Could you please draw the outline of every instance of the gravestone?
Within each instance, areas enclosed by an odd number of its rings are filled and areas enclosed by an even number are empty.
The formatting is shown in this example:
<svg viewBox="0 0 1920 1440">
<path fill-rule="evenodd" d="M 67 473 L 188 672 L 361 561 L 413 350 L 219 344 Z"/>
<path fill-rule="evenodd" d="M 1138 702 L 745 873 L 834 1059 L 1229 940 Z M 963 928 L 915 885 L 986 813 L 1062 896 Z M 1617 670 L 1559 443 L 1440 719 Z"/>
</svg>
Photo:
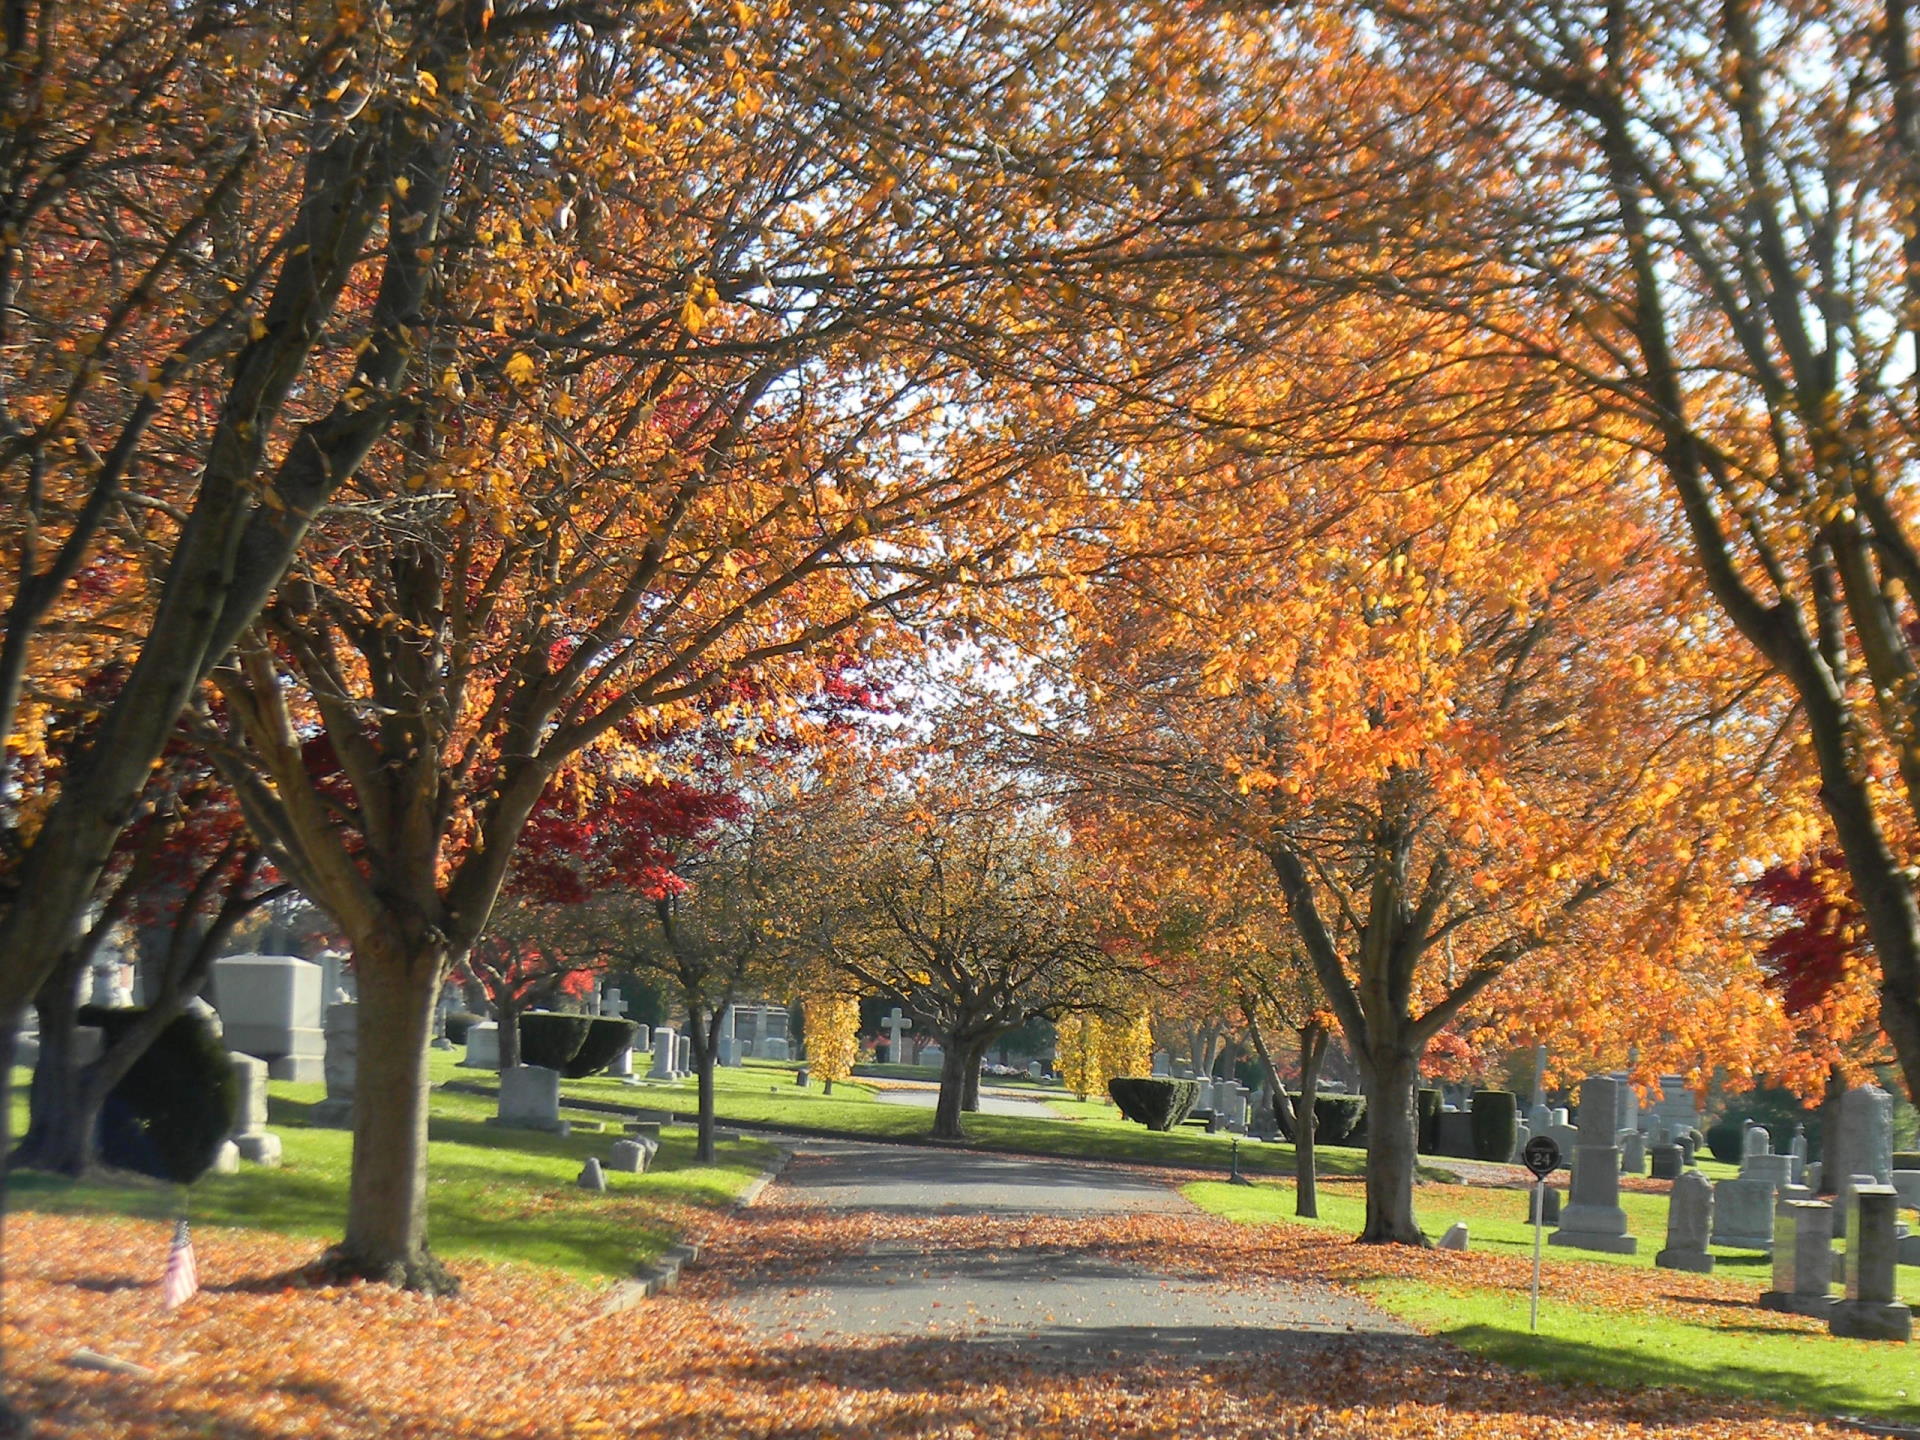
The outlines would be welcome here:
<svg viewBox="0 0 1920 1440">
<path fill-rule="evenodd" d="M 1648 1164 L 1647 1149 L 1644 1137 L 1637 1131 L 1626 1131 L 1620 1141 L 1622 1173 L 1639 1176 L 1647 1174 Z"/>
<path fill-rule="evenodd" d="M 743 1059 L 740 1042 L 736 1035 L 736 1008 L 731 1004 L 723 1009 L 720 1019 L 720 1028 L 716 1048 L 715 1058 L 718 1065 L 729 1067 L 738 1067 Z"/>
<path fill-rule="evenodd" d="M 1847 1226 L 1846 1297 L 1829 1311 L 1829 1328 L 1834 1335 L 1847 1338 L 1910 1341 L 1912 1332 L 1911 1309 L 1896 1298 L 1896 1262 L 1897 1194 L 1889 1184 L 1851 1184 L 1849 1199 L 1853 1212 Z"/>
<path fill-rule="evenodd" d="M 1790 1183 L 1796 1186 L 1806 1185 L 1805 1173 L 1809 1152 L 1809 1147 L 1804 1123 L 1797 1123 L 1793 1137 L 1790 1143 L 1788 1153 L 1792 1161 Z"/>
<path fill-rule="evenodd" d="M 576 1182 L 577 1188 L 593 1192 L 604 1192 L 609 1188 L 598 1158 L 589 1157 L 584 1163 L 583 1168 Z"/>
<path fill-rule="evenodd" d="M 1831 1292 L 1833 1274 L 1832 1205 L 1814 1198 L 1801 1187 L 1793 1187 L 1792 1195 L 1783 1195 L 1776 1209 L 1772 1288 L 1759 1297 L 1762 1308 L 1825 1318 L 1835 1302 Z"/>
<path fill-rule="evenodd" d="M 653 1031 L 652 1060 L 648 1077 L 658 1080 L 670 1080 L 674 1079 L 674 1064 L 677 1053 L 678 1035 L 673 1026 L 661 1025 Z"/>
<path fill-rule="evenodd" d="M 333 1004 L 328 1008 L 324 1033 L 325 1047 L 323 1069 L 327 1096 L 311 1112 L 311 1123 L 338 1127 L 351 1124 L 357 1067 L 357 1046 L 358 1042 L 357 1005 L 351 1002 Z"/>
<path fill-rule="evenodd" d="M 905 1053 L 902 1047 L 904 1032 L 913 1028 L 913 1022 L 896 1005 L 881 1022 L 881 1026 L 888 1034 L 888 1063 L 905 1064 Z"/>
<path fill-rule="evenodd" d="M 306 1083 L 324 1080 L 323 997 L 321 967 L 296 956 L 248 954 L 222 958 L 214 962 L 212 980 L 227 1048 L 268 1060 L 271 1078 Z"/>
<path fill-rule="evenodd" d="M 252 1163 L 268 1167 L 279 1166 L 282 1156 L 281 1138 L 266 1129 L 268 1117 L 268 1063 L 258 1058 L 234 1051 L 229 1057 L 236 1090 L 235 1122 L 230 1137 L 240 1158 Z"/>
<path fill-rule="evenodd" d="M 548 1068 L 522 1065 L 501 1071 L 497 1113 L 489 1122 L 505 1127 L 538 1130 L 564 1135 L 569 1133 L 571 1126 L 559 1117 L 559 1072 Z"/>
<path fill-rule="evenodd" d="M 767 1036 L 761 1042 L 763 1058 L 784 1061 L 791 1059 L 789 1040 L 783 1036 Z"/>
<path fill-rule="evenodd" d="M 1876 1184 L 1890 1184 L 1892 1160 L 1892 1098 L 1887 1091 L 1873 1084 L 1849 1090 L 1840 1099 L 1838 1120 L 1826 1146 L 1824 1173 L 1831 1179 L 1835 1193 L 1836 1214 L 1841 1239 L 1847 1238 L 1852 1212 L 1847 1200 L 1856 1176 L 1871 1176 Z"/>
<path fill-rule="evenodd" d="M 624 1173 L 644 1173 L 650 1156 L 648 1147 L 635 1140 L 627 1139 L 614 1142 L 610 1148 L 606 1170 Z"/>
<path fill-rule="evenodd" d="M 1720 1182 L 1715 1189 L 1713 1244 L 1752 1251 L 1771 1251 L 1773 1242 L 1773 1213 L 1777 1187 L 1765 1179 L 1736 1178 Z"/>
<path fill-rule="evenodd" d="M 1561 1190 L 1551 1186 L 1545 1186 L 1541 1192 L 1541 1218 L 1543 1226 L 1551 1227 L 1558 1225 L 1561 1215 Z M 1528 1190 L 1527 1208 L 1525 1218 L 1526 1223 L 1533 1224 L 1534 1189 L 1530 1186 Z"/>
<path fill-rule="evenodd" d="M 626 1079 L 633 1077 L 633 1067 L 632 1063 L 633 1047 L 630 1043 L 623 1047 L 606 1068 L 604 1073 L 613 1078 Z"/>
<path fill-rule="evenodd" d="M 675 1073 L 677 1078 L 683 1078 L 693 1073 L 693 1066 L 691 1036 L 678 1034 L 675 1047 Z"/>
<path fill-rule="evenodd" d="M 1715 1262 L 1707 1250 L 1714 1204 L 1714 1186 L 1700 1171 L 1690 1170 L 1678 1176 L 1670 1193 L 1666 1245 L 1655 1257 L 1655 1266 L 1698 1273 L 1711 1273 Z"/>
<path fill-rule="evenodd" d="M 936 1041 L 930 1041 L 921 1048 L 918 1058 L 918 1065 L 938 1068 L 943 1066 L 945 1057 L 944 1047 Z"/>
<path fill-rule="evenodd" d="M 499 1026 L 496 1022 L 486 1021 L 473 1024 L 468 1030 L 466 1038 L 466 1053 L 460 1064 L 465 1067 L 498 1070 L 500 1066 Z"/>
<path fill-rule="evenodd" d="M 1533 1135 L 1545 1134 L 1554 1123 L 1552 1111 L 1543 1103 L 1536 1102 L 1528 1111 L 1525 1121 Z"/>
<path fill-rule="evenodd" d="M 795 1071 L 795 1085 L 800 1088 L 811 1088 L 811 1075 L 810 1068 L 803 1065 Z"/>
<path fill-rule="evenodd" d="M 1224 1091 L 1226 1128 L 1237 1133 L 1244 1133 L 1247 1128 L 1249 1099 L 1250 1093 L 1246 1086 L 1236 1081 L 1225 1082 Z"/>
<path fill-rule="evenodd" d="M 1580 1090 L 1580 1126 L 1574 1154 L 1569 1200 L 1550 1243 L 1557 1246 L 1628 1255 L 1637 1250 L 1637 1240 L 1627 1233 L 1627 1217 L 1619 1202 L 1620 1152 L 1615 1142 L 1619 1109 L 1618 1090 L 1621 1083 L 1609 1076 L 1587 1078 Z"/>
<path fill-rule="evenodd" d="M 634 1040 L 632 1048 L 635 1052 L 642 1053 L 650 1052 L 652 1048 L 652 1032 L 646 1024 L 637 1024 L 634 1034 Z"/>
<path fill-rule="evenodd" d="M 1169 1054 L 1164 1051 L 1157 1051 L 1153 1054 L 1151 1066 L 1151 1075 L 1155 1077 L 1171 1077 L 1171 1063 Z M 1029 1073 L 1033 1073 L 1031 1065 Z"/>
<path fill-rule="evenodd" d="M 1651 1177 L 1657 1179 L 1676 1180 L 1683 1174 L 1682 1147 L 1676 1144 L 1657 1144 L 1650 1147 L 1649 1154 Z"/>
<path fill-rule="evenodd" d="M 1448 1228 L 1437 1245 L 1437 1249 L 1463 1252 L 1469 1249 L 1469 1231 L 1466 1222 L 1458 1221 Z"/>
</svg>

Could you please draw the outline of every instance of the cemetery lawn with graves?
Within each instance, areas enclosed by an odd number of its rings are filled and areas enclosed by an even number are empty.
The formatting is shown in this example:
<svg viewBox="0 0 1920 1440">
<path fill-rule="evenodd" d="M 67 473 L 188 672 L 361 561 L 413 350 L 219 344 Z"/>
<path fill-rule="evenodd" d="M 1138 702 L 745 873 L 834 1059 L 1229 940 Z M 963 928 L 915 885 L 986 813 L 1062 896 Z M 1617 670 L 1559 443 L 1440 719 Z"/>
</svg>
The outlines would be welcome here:
<svg viewBox="0 0 1920 1440">
<path fill-rule="evenodd" d="M 1057 1093 L 1026 1096 L 1044 1101 L 1055 1113 L 1052 1117 L 969 1113 L 963 1123 L 970 1146 L 1014 1153 L 1224 1172 L 1231 1164 L 1234 1137 L 1187 1125 L 1163 1134 L 1124 1119 L 1111 1103 L 1073 1099 Z M 885 1079 L 836 1083 L 830 1096 L 816 1083 L 804 1089 L 795 1083 L 796 1062 L 748 1060 L 743 1066 L 715 1069 L 715 1114 L 721 1122 L 771 1126 L 797 1133 L 917 1143 L 930 1137 L 934 1115 L 932 1107 L 888 1103 L 877 1098 Z M 670 1112 L 683 1118 L 697 1115 L 698 1093 L 695 1079 L 633 1085 L 603 1075 L 561 1082 L 563 1110 L 570 1099 Z M 1292 1145 L 1241 1140 L 1238 1159 L 1244 1172 L 1290 1175 L 1295 1159 Z M 1364 1167 L 1363 1150 L 1322 1146 L 1319 1165 L 1326 1174 L 1359 1175 Z M 489 1071 L 456 1069 L 437 1057 L 435 1079 L 452 1074 L 491 1090 L 498 1081 Z"/>
<path fill-rule="evenodd" d="M 1656 1268 L 1652 1259 L 1664 1244 L 1667 1206 L 1665 1191 L 1623 1189 L 1619 1201 L 1640 1244 L 1635 1255 L 1620 1255 L 1544 1245 L 1539 1332 L 1529 1330 L 1529 1292 L 1533 1231 L 1525 1219 L 1528 1190 L 1427 1182 L 1417 1192 L 1418 1213 L 1427 1232 L 1436 1236 L 1458 1219 L 1468 1223 L 1471 1250 L 1465 1255 L 1433 1250 L 1411 1262 L 1383 1247 L 1352 1246 L 1345 1279 L 1385 1309 L 1426 1332 L 1486 1358 L 1560 1383 L 1589 1382 L 1617 1387 L 1676 1386 L 1831 1414 L 1920 1422 L 1920 1358 L 1911 1346 L 1833 1338 L 1821 1321 L 1759 1309 L 1757 1297 L 1771 1286 L 1771 1261 L 1763 1254 L 1711 1247 L 1717 1265 L 1711 1277 Z M 1318 1219 L 1296 1218 L 1292 1187 L 1195 1182 L 1182 1191 L 1206 1211 L 1245 1226 L 1356 1234 L 1365 1215 L 1361 1185 L 1335 1177 L 1318 1187 Z M 1736 1170 L 1708 1160 L 1703 1167 L 1717 1179 Z"/>
<path fill-rule="evenodd" d="M 434 1089 L 429 1122 L 428 1216 L 431 1246 L 446 1261 L 481 1259 L 545 1266 L 585 1277 L 625 1277 L 702 1222 L 702 1213 L 730 1203 L 775 1156 L 774 1146 L 749 1138 L 722 1143 L 715 1166 L 698 1166 L 692 1128 L 663 1130 L 660 1149 L 645 1174 L 608 1173 L 609 1194 L 585 1194 L 574 1184 L 589 1155 L 603 1158 L 622 1128 L 577 1116 L 570 1136 L 492 1126 L 493 1100 Z M 276 1169 L 243 1164 L 237 1174 L 205 1176 L 191 1187 L 188 1216 L 197 1224 L 268 1230 L 325 1242 L 337 1239 L 345 1216 L 352 1138 L 348 1129 L 311 1126 L 307 1117 L 326 1092 L 323 1085 L 273 1081 L 269 1086 L 269 1128 L 281 1136 L 284 1162 Z M 60 1214 L 123 1215 L 169 1222 L 179 1214 L 179 1189 L 140 1177 L 113 1175 L 79 1181 L 18 1170 L 8 1178 L 8 1209 Z M 14 1134 L 25 1124 L 28 1069 L 15 1069 L 12 1101 Z"/>
</svg>

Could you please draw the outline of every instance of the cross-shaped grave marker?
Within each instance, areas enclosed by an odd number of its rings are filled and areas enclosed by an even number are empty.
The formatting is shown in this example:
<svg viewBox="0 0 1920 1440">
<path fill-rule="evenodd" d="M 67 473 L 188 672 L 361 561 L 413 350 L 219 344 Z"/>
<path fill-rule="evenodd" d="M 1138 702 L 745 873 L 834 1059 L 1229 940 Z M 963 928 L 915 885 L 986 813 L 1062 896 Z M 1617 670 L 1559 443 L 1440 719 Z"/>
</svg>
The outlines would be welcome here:
<svg viewBox="0 0 1920 1440">
<path fill-rule="evenodd" d="M 623 1019 L 627 1012 L 628 1006 L 621 992 L 611 987 L 602 987 L 600 994 L 600 1014 Z"/>
<path fill-rule="evenodd" d="M 912 1022 L 896 1005 L 888 1015 L 882 1019 L 881 1025 L 889 1034 L 889 1062 L 897 1064 L 902 1062 L 902 1033 L 912 1028 Z"/>
</svg>

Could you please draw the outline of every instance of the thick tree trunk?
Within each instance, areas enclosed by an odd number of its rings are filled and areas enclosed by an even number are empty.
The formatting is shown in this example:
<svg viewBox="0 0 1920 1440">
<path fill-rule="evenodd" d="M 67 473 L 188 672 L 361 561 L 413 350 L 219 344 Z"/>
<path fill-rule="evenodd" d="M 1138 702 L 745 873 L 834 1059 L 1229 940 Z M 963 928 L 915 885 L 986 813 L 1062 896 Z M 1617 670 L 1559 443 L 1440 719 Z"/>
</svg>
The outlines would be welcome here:
<svg viewBox="0 0 1920 1440">
<path fill-rule="evenodd" d="M 961 1117 L 965 1095 L 965 1068 L 968 1056 L 967 1048 L 949 1036 L 944 1048 L 939 1092 L 932 1135 L 936 1139 L 958 1140 L 964 1138 Z"/>
<path fill-rule="evenodd" d="M 1299 1031 L 1301 1063 L 1301 1103 L 1296 1109 L 1295 1132 L 1296 1216 L 1317 1218 L 1317 1163 L 1316 1148 L 1317 1114 L 1315 1100 L 1321 1065 L 1326 1049 L 1328 1037 L 1325 1026 L 1311 1025 Z"/>
<path fill-rule="evenodd" d="M 963 1084 L 962 1110 L 967 1113 L 978 1113 L 980 1106 L 980 1071 L 990 1039 L 983 1038 L 968 1049 Z"/>
<path fill-rule="evenodd" d="M 494 1002 L 498 1032 L 498 1049 L 501 1073 L 517 1067 L 522 1063 L 519 1024 L 520 1006 L 517 998 L 503 998 Z"/>
<path fill-rule="evenodd" d="M 22 1017 L 20 1009 L 0 1010 L 0 1227 L 4 1226 L 5 1200 L 8 1178 L 13 1089 L 13 1073 L 18 1031 Z M 0 1395 L 0 1440 L 29 1434 L 26 1419 L 10 1405 L 4 1395 Z M 6 1295 L 4 1249 L 4 1231 L 0 1228 L 0 1296 Z M 4 1373 L 3 1338 L 0 1338 L 0 1374 Z M 4 1327 L 0 1327 L 0 1337 L 4 1337 Z"/>
<path fill-rule="evenodd" d="M 314 1267 L 322 1279 L 375 1279 L 407 1289 L 444 1294 L 456 1293 L 459 1284 L 432 1255 L 427 1245 L 427 1169 L 428 1055 L 445 956 L 438 948 L 425 947 L 410 954 L 356 952 L 359 998 L 352 1168 L 345 1238 Z"/>
<path fill-rule="evenodd" d="M 1413 1190 L 1418 1168 L 1416 1093 L 1418 1057 L 1406 1049 L 1382 1045 L 1363 1058 L 1368 1102 L 1366 1119 L 1368 1134 L 1366 1186 L 1367 1209 L 1365 1226 L 1358 1239 L 1363 1243 L 1400 1243 L 1426 1247 L 1429 1242 L 1414 1218 Z"/>
</svg>

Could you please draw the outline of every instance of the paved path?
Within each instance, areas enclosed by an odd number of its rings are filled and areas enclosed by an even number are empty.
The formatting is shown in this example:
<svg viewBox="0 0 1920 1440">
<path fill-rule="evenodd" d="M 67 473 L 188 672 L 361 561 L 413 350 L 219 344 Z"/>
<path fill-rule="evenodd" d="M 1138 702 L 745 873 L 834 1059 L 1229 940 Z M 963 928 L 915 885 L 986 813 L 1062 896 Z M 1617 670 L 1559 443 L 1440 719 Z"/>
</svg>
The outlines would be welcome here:
<svg viewBox="0 0 1920 1440">
<path fill-rule="evenodd" d="M 1277 1283 L 1231 1287 L 1178 1279 L 1084 1249 L 1031 1247 L 1005 1222 L 982 1229 L 961 1223 L 941 1243 L 881 1238 L 811 1274 L 799 1285 L 770 1274 L 739 1303 L 749 1324 L 769 1339 L 823 1340 L 840 1335 L 954 1340 L 1070 1362 L 1103 1363 L 1119 1356 L 1164 1354 L 1185 1360 L 1324 1345 L 1349 1334 L 1402 1335 L 1407 1330 L 1351 1293 L 1333 1287 Z M 766 1202 L 821 1205 L 833 1211 L 1007 1222 L 1037 1215 L 1093 1219 L 1117 1214 L 1192 1213 L 1191 1203 L 1149 1172 L 1068 1161 L 826 1141 L 806 1143 Z"/>
<path fill-rule="evenodd" d="M 992 1092 L 983 1088 L 979 1102 L 980 1112 L 990 1114 L 1058 1119 L 1060 1114 L 1046 1102 L 1003 1092 Z M 881 1103 L 935 1108 L 938 1098 L 938 1086 L 879 1090 L 874 1098 Z"/>
</svg>

